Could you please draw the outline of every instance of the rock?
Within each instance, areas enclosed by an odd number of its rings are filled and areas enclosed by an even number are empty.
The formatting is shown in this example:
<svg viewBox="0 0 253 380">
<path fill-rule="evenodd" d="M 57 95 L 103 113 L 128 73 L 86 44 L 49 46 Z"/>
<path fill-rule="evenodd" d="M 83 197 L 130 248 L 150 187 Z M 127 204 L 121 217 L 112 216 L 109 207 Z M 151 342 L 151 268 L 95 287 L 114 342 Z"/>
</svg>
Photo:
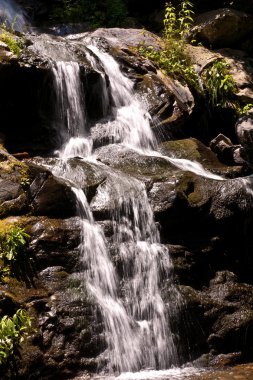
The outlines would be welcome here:
<svg viewBox="0 0 253 380">
<path fill-rule="evenodd" d="M 210 50 L 206 48 L 203 46 L 194 46 L 190 44 L 186 45 L 186 51 L 195 67 L 196 67 L 196 72 L 201 73 L 210 65 L 216 61 L 220 59 L 222 59 L 222 55 L 217 51 Z"/>
<path fill-rule="evenodd" d="M 215 50 L 217 51 L 209 50 L 201 46 L 195 46 L 187 45 L 187 52 L 190 57 L 192 62 L 200 74 L 206 69 L 219 60 L 224 59 L 229 66 L 229 72 L 232 76 L 234 80 L 237 91 L 236 92 L 236 96 L 240 102 L 251 103 L 253 102 L 253 97 L 252 99 L 253 91 L 252 81 L 253 71 L 253 66 L 251 57 L 248 54 L 241 50 L 226 48 Z"/>
<path fill-rule="evenodd" d="M 143 180 L 148 183 L 153 182 L 166 180 L 169 177 L 173 176 L 173 173 L 179 170 L 173 166 L 165 157 L 154 156 L 142 154 L 134 150 L 119 144 L 114 145 L 110 145 L 100 148 L 96 150 L 97 159 L 104 163 L 112 168 L 119 170 L 136 178 Z"/>
<path fill-rule="evenodd" d="M 219 135 L 216 139 L 212 141 L 210 146 L 213 152 L 202 143 L 194 138 L 184 139 L 172 141 L 168 141 L 163 143 L 159 145 L 159 151 L 163 154 L 167 156 L 172 157 L 183 159 L 188 159 L 192 161 L 198 162 L 203 165 L 204 168 L 216 174 L 224 176 L 227 178 L 233 178 L 241 175 L 243 170 L 239 167 L 229 167 L 221 163 L 222 162 L 231 164 L 231 161 L 227 160 L 223 156 L 218 154 L 219 161 L 216 155 L 212 152 L 220 153 L 218 146 L 220 141 L 223 142 L 222 135 Z M 224 145 L 226 140 L 227 142 L 229 150 L 232 145 L 234 150 L 236 148 L 224 135 Z M 236 163 L 238 164 L 242 165 L 242 160 Z M 234 165 L 235 163 L 233 160 L 232 162 Z"/>
<path fill-rule="evenodd" d="M 99 28 L 92 32 L 88 32 L 81 34 L 75 36 L 74 38 L 79 40 L 83 38 L 88 39 L 86 38 L 93 39 L 106 39 L 109 43 L 111 45 L 116 47 L 125 48 L 137 47 L 144 43 L 145 45 L 149 46 L 153 46 L 159 49 L 162 43 L 161 38 L 154 34 L 148 31 L 140 29 L 134 29 L 112 28 Z"/>
<path fill-rule="evenodd" d="M 227 8 L 223 8 L 204 13 L 196 18 L 195 26 L 192 32 L 197 33 L 197 37 L 199 38 L 204 42 L 215 47 L 230 47 L 234 46 L 237 42 L 241 41 L 248 35 L 252 32 L 253 28 L 252 20 L 252 16 L 246 13 L 231 9 Z"/>
<path fill-rule="evenodd" d="M 239 147 L 238 145 L 233 145 L 233 144 L 230 139 L 223 135 L 224 134 L 219 134 L 217 137 L 210 142 L 210 147 L 213 152 L 216 153 L 220 161 L 228 165 L 242 164 L 245 162 L 239 157 L 237 157 L 235 151 L 240 148 Z"/>
<path fill-rule="evenodd" d="M 20 222 L 27 232 L 32 237 L 29 246 L 29 251 L 31 255 L 35 255 L 36 261 L 36 267 L 38 271 L 42 271 L 46 266 L 51 267 L 62 266 L 66 272 L 74 271 L 75 267 L 79 261 L 79 249 L 78 249 L 80 242 L 80 227 L 79 220 L 77 217 L 65 219 L 55 219 L 46 217 L 23 217 Z"/>
<path fill-rule="evenodd" d="M 239 143 L 241 144 L 240 155 L 242 159 L 246 161 L 249 166 L 252 166 L 253 162 L 253 118 L 252 114 L 248 114 L 239 118 L 236 124 L 235 128 Z"/>
<path fill-rule="evenodd" d="M 219 49 L 218 51 L 221 56 L 225 58 L 226 61 L 229 65 L 229 71 L 233 78 L 237 89 L 236 96 L 240 102 L 245 103 L 253 103 L 253 87 L 252 83 L 253 71 L 253 63 L 251 57 L 246 53 L 240 50 L 230 49 Z"/>
<path fill-rule="evenodd" d="M 25 212 L 29 209 L 28 204 L 28 199 L 26 191 L 25 192 L 28 178 L 28 167 L 23 163 L 22 163 L 9 154 L 4 150 L 0 148 L 0 181 L 1 185 L 0 196 L 0 202 L 1 208 L 0 215 L 2 218 L 11 215 L 18 215 Z"/>
<path fill-rule="evenodd" d="M 99 163 L 87 162 L 77 157 L 62 160 L 51 158 L 46 158 L 36 157 L 29 160 L 31 163 L 42 170 L 49 172 L 47 168 L 49 167 L 53 171 L 57 173 L 57 170 L 64 170 L 64 175 L 66 179 L 66 182 L 70 187 L 73 182 L 84 191 L 89 201 L 94 194 L 97 188 L 106 178 L 108 174 L 106 169 L 103 165 L 99 165 Z M 70 181 L 68 184 L 68 180 Z"/>
<path fill-rule="evenodd" d="M 249 357 L 251 350 L 251 336 L 253 332 L 253 314 L 251 310 L 253 301 L 252 296 L 252 285 L 245 284 L 237 282 L 236 276 L 230 272 L 216 272 L 216 277 L 210 282 L 209 287 L 199 291 L 195 291 L 187 287 L 181 287 L 189 308 L 193 309 L 199 314 L 201 326 L 205 326 L 205 330 L 210 332 L 207 341 L 210 349 L 217 354 L 222 353 L 231 354 L 241 352 L 237 356 L 241 361 L 243 357 Z M 247 345 L 244 344 L 244 339 L 247 339 Z M 249 336 L 246 332 L 248 328 Z M 214 359 L 211 361 L 215 364 Z"/>
<path fill-rule="evenodd" d="M 142 79 L 136 84 L 136 88 L 146 100 L 148 105 L 148 110 L 152 118 L 155 122 L 152 125 L 153 132 L 159 141 L 163 141 L 169 139 L 175 139 L 186 135 L 186 128 L 185 126 L 189 117 L 194 109 L 194 100 L 188 88 L 182 85 L 178 82 L 167 78 L 159 71 L 158 74 L 152 73 L 145 74 Z"/>
<path fill-rule="evenodd" d="M 97 366 L 96 358 L 105 348 L 103 338 L 99 336 L 102 329 L 100 322 L 95 322 L 96 309 L 87 295 L 79 261 L 80 228 L 78 218 L 69 218 L 64 220 L 41 217 L 18 217 L 15 221 L 25 229 L 31 237 L 27 251 L 33 255 L 33 264 L 37 274 L 34 278 L 34 287 L 25 288 L 23 283 L 19 283 L 16 279 L 5 280 L 5 288 L 10 294 L 15 303 L 25 305 L 33 317 L 33 325 L 36 329 L 25 343 L 22 352 L 22 361 L 19 365 L 20 373 L 25 378 L 31 373 L 39 373 L 40 378 L 47 378 L 61 376 L 65 373 L 67 377 L 71 377 L 78 367 L 82 371 L 95 371 Z M 0 307 L 9 304 L 0 301 Z"/>
<path fill-rule="evenodd" d="M 71 189 L 70 184 L 63 180 L 55 177 L 47 170 L 39 167 L 34 164 L 29 164 L 29 175 L 30 187 L 29 189 L 31 206 L 35 215 L 45 215 L 53 217 L 57 216 L 61 217 L 72 216 L 76 214 L 76 199 L 75 195 Z"/>
</svg>

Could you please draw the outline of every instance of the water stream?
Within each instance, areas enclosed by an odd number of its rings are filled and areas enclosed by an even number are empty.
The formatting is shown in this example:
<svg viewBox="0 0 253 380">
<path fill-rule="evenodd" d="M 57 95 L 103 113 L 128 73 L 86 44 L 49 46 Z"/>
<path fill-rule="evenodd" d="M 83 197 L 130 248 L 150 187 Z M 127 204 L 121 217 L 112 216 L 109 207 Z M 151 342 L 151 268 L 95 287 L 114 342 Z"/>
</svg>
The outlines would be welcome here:
<svg viewBox="0 0 253 380">
<path fill-rule="evenodd" d="M 72 189 L 76 197 L 82 232 L 80 250 L 80 267 L 87 290 L 100 309 L 104 324 L 107 347 L 101 361 L 107 361 L 107 369 L 109 373 L 136 372 L 142 369 L 156 369 L 160 370 L 179 365 L 179 359 L 175 340 L 171 325 L 172 318 L 176 319 L 182 305 L 182 298 L 173 281 L 173 268 L 167 248 L 160 243 L 160 237 L 144 184 L 139 180 L 107 167 L 92 157 L 92 140 L 88 133 L 85 108 L 84 93 L 80 78 L 80 71 L 77 63 L 60 61 L 53 64 L 53 69 L 57 98 L 57 107 L 56 120 L 58 124 L 60 147 L 58 153 L 59 161 L 52 169 L 55 175 L 68 179 L 73 185 Z M 155 150 L 156 140 L 152 133 L 149 122 L 150 117 L 145 107 L 133 91 L 133 83 L 122 74 L 116 61 L 108 54 L 101 51 L 95 46 L 89 45 L 90 54 L 86 54 L 93 67 L 100 73 L 104 84 L 102 93 L 105 114 L 111 106 L 112 118 L 106 122 L 108 131 L 119 142 L 146 155 L 159 155 Z M 107 180 L 98 187 L 95 200 L 101 204 L 114 201 L 111 207 L 111 218 L 113 225 L 113 241 L 122 264 L 121 280 L 110 255 L 102 228 L 95 222 L 90 206 L 84 193 L 78 184 L 74 170 L 68 170 L 68 159 L 76 156 L 85 161 L 91 161 L 107 172 Z M 191 170 L 206 176 L 215 176 L 198 165 L 186 160 L 164 158 L 185 170 Z M 173 303 L 163 301 L 162 286 L 166 283 L 168 293 L 173 294 Z M 109 79 L 109 86 L 105 86 L 105 74 Z M 92 55 L 97 57 L 99 65 Z M 108 99 L 113 99 L 110 106 Z"/>
</svg>

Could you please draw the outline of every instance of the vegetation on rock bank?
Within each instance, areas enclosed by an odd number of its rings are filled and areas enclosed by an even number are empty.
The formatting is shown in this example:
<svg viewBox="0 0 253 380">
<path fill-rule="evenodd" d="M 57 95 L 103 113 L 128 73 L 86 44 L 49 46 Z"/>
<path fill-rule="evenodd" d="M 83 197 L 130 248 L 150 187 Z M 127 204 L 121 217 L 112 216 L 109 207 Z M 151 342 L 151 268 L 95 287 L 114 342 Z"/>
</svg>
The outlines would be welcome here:
<svg viewBox="0 0 253 380">
<path fill-rule="evenodd" d="M 241 104 L 234 98 L 237 91 L 235 81 L 229 71 L 230 67 L 228 63 L 225 59 L 218 59 L 215 61 L 201 73 L 197 72 L 187 52 L 186 46 L 189 41 L 194 45 L 198 42 L 192 38 L 191 31 L 193 24 L 193 4 L 188 0 L 183 0 L 177 8 L 172 3 L 166 4 L 165 11 L 163 38 L 163 48 L 158 50 L 152 46 L 141 45 L 140 49 L 140 53 L 157 64 L 165 73 L 186 84 L 200 96 L 205 98 L 208 105 L 212 108 L 229 106 L 233 108 L 237 114 L 245 113 L 252 105 Z"/>
</svg>

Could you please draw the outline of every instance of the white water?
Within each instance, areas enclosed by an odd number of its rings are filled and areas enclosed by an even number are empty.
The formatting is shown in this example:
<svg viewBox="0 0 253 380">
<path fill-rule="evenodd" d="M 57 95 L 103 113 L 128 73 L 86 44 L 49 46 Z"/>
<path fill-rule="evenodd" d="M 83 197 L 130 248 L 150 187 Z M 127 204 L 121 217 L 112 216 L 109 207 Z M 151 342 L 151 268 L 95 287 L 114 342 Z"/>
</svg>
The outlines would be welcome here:
<svg viewBox="0 0 253 380">
<path fill-rule="evenodd" d="M 95 201 L 102 205 L 113 199 L 115 204 L 112 213 L 114 229 L 114 244 L 118 249 L 123 275 L 123 296 L 125 308 L 134 328 L 135 342 L 124 342 L 128 348 L 127 357 L 134 348 L 138 348 L 138 365 L 137 369 L 146 368 L 167 368 L 173 364 L 179 364 L 177 351 L 170 326 L 170 317 L 178 315 L 182 302 L 181 296 L 173 284 L 172 265 L 167 248 L 161 245 L 158 231 L 154 220 L 154 216 L 149 203 L 145 187 L 140 181 L 111 172 L 111 176 L 105 185 L 99 187 Z M 121 372 L 126 370 L 136 371 L 136 365 L 131 362 L 131 358 L 128 359 L 128 367 L 122 366 L 122 352 L 115 350 L 111 359 L 116 362 L 116 366 Z M 161 280 L 167 281 L 167 291 L 173 293 L 175 303 L 166 305 L 161 296 Z M 125 337 L 121 336 L 123 342 Z"/>
<path fill-rule="evenodd" d="M 149 380 L 157 379 L 168 380 L 185 380 L 195 378 L 206 372 L 207 373 L 209 372 L 206 370 L 197 369 L 193 367 L 186 367 L 184 368 L 174 368 L 166 370 L 160 370 L 156 371 L 150 370 L 146 370 L 133 373 L 129 372 L 123 373 L 118 376 L 95 376 L 88 379 L 93 380 Z M 78 377 L 74 380 L 87 380 L 87 377 Z"/>
<path fill-rule="evenodd" d="M 153 149 L 155 145 L 155 139 L 150 127 L 150 115 L 134 93 L 133 88 L 133 84 L 131 80 L 124 76 L 120 70 L 118 63 L 107 53 L 100 51 L 96 46 L 90 45 L 87 47 L 98 57 L 104 68 L 105 73 L 107 74 L 110 80 L 109 90 L 113 100 L 113 110 L 114 120 L 108 123 L 106 127 L 110 136 L 114 136 L 115 141 L 119 141 L 126 145 L 141 148 L 145 150 Z M 93 65 L 95 66 L 97 62 L 93 61 Z"/>
<path fill-rule="evenodd" d="M 21 32 L 25 30 L 27 26 L 27 21 L 25 17 L 24 13 L 20 7 L 14 0 L 0 0 L 0 21 L 2 22 L 6 22 L 7 27 L 9 28 L 13 27 L 14 29 L 15 30 Z"/>
<path fill-rule="evenodd" d="M 98 187 L 95 201 L 103 205 L 113 200 L 110 210 L 113 223 L 113 241 L 118 253 L 122 267 L 121 284 L 108 250 L 107 243 L 101 228 L 95 221 L 90 207 L 83 192 L 78 186 L 74 171 L 66 170 L 68 157 L 90 157 L 92 150 L 92 141 L 87 135 L 83 92 L 78 64 L 74 62 L 57 62 L 54 67 L 54 72 L 58 103 L 58 111 L 57 116 L 62 143 L 59 165 L 54 168 L 54 173 L 69 180 L 74 183 L 73 190 L 77 200 L 82 233 L 80 264 L 87 290 L 99 306 L 104 321 L 105 335 L 108 347 L 102 359 L 108 361 L 108 372 L 134 372 L 144 369 L 164 369 L 179 363 L 177 349 L 171 329 L 171 318 L 176 318 L 182 305 L 182 298 L 173 283 L 173 269 L 167 248 L 160 244 L 160 237 L 148 199 L 144 184 L 137 180 L 107 168 L 101 163 L 95 163 L 106 170 L 108 175 L 106 182 Z M 102 94 L 105 114 L 109 106 L 109 91 L 113 102 L 113 112 L 114 120 L 109 122 L 107 126 L 111 133 L 124 144 L 134 148 L 142 154 L 159 155 L 154 149 L 156 142 L 149 124 L 149 116 L 145 108 L 134 94 L 132 82 L 121 73 L 118 64 L 107 53 L 101 52 L 94 46 L 88 47 L 98 58 L 110 80 L 110 86 L 107 88 L 105 76 L 92 56 L 88 56 L 92 64 L 102 75 Z M 183 169 L 214 178 L 213 174 L 205 171 L 200 165 L 189 161 L 163 157 Z M 173 295 L 174 303 L 164 303 L 160 289 L 166 284 L 166 292 Z"/>
<path fill-rule="evenodd" d="M 56 120 L 60 141 L 62 146 L 61 149 L 60 156 L 65 158 L 69 157 L 80 156 L 85 157 L 91 155 L 92 147 L 92 141 L 86 137 L 86 115 L 84 94 L 80 77 L 80 69 L 77 62 L 68 62 L 60 61 L 54 63 L 53 70 L 57 100 L 56 109 Z"/>
</svg>

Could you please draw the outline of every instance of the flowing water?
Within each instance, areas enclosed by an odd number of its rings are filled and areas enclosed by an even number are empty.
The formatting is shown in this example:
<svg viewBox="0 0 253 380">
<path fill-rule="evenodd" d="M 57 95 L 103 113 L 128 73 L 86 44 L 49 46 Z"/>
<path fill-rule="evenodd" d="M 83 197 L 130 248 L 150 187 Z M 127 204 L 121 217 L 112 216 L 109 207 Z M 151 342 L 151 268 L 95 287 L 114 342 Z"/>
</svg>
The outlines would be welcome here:
<svg viewBox="0 0 253 380">
<path fill-rule="evenodd" d="M 57 111 L 56 118 L 59 131 L 59 143 L 61 147 L 58 153 L 59 159 L 53 170 L 55 175 L 68 179 L 73 185 L 72 189 L 76 196 L 81 225 L 82 237 L 80 248 L 80 272 L 90 295 L 99 307 L 103 320 L 107 345 L 102 361 L 108 361 L 107 368 L 110 373 L 134 372 L 144 369 L 164 369 L 180 363 L 175 340 L 171 325 L 172 319 L 176 319 L 183 302 L 179 292 L 173 282 L 173 268 L 167 248 L 160 243 L 160 237 L 144 184 L 138 180 L 107 167 L 92 158 L 92 142 L 88 132 L 86 116 L 84 90 L 81 83 L 79 65 L 75 62 L 58 61 L 53 64 L 53 69 L 57 98 Z M 149 124 L 150 116 L 142 103 L 133 92 L 133 83 L 121 73 L 118 65 L 110 55 L 101 51 L 95 46 L 90 45 L 87 57 L 101 75 L 104 116 L 111 110 L 111 119 L 106 121 L 108 131 L 117 141 L 144 154 L 159 155 L 154 150 L 156 143 Z M 100 204 L 111 202 L 111 217 L 113 225 L 113 240 L 121 264 L 122 272 L 119 276 L 111 257 L 103 231 L 94 219 L 90 206 L 84 193 L 78 184 L 74 170 L 68 168 L 68 159 L 77 156 L 86 162 L 91 161 L 107 173 L 107 180 L 98 187 L 95 197 Z M 192 164 L 188 161 L 170 159 L 184 170 L 192 169 L 206 176 L 212 175 L 198 165 Z M 163 301 L 162 289 L 166 284 L 166 292 L 173 297 L 173 303 Z M 109 79 L 109 87 L 106 83 L 106 74 Z"/>
</svg>

